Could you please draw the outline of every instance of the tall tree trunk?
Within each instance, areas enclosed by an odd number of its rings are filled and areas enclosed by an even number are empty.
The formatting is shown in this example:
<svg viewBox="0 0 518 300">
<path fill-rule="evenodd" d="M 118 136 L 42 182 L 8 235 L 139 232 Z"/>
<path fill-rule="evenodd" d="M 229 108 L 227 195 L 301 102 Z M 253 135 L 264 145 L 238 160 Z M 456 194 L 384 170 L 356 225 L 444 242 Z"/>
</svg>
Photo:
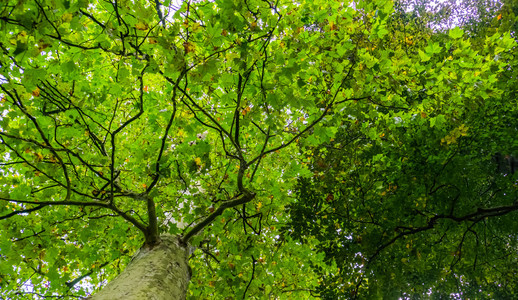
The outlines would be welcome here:
<svg viewBox="0 0 518 300">
<path fill-rule="evenodd" d="M 190 269 L 188 265 L 188 246 L 182 245 L 179 238 L 169 235 L 162 235 L 160 243 L 152 247 L 146 246 L 142 247 L 129 264 L 125 270 L 109 283 L 99 292 L 90 297 L 91 300 L 140 300 L 145 299 L 168 300 L 176 300 L 185 299 L 187 289 L 191 276 Z"/>
</svg>

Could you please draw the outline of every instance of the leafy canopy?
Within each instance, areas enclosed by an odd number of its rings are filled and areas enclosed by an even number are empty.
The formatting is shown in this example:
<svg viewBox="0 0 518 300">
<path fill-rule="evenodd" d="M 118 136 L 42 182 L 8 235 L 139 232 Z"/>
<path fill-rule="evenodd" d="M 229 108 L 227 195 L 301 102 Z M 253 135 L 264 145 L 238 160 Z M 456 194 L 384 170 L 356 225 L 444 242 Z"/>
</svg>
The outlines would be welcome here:
<svg viewBox="0 0 518 300">
<path fill-rule="evenodd" d="M 516 50 L 512 37 L 498 35 L 499 28 L 476 28 L 492 35 L 477 35 L 471 39 L 467 38 L 468 32 L 460 28 L 438 31 L 422 25 L 423 19 L 413 19 L 406 11 L 393 14 L 390 23 L 393 29 L 391 43 L 377 43 L 376 48 L 405 48 L 405 53 L 413 53 L 411 65 L 418 65 L 411 77 L 400 82 L 403 87 L 397 91 L 395 81 L 391 82 L 392 91 L 370 91 L 371 103 L 357 103 L 355 110 L 341 116 L 342 124 L 333 140 L 316 146 L 300 143 L 313 175 L 300 178 L 296 189 L 297 201 L 290 205 L 291 220 L 284 232 L 300 241 L 317 240 L 316 250 L 326 254 L 325 261 L 340 268 L 331 275 L 325 273 L 326 267 L 315 267 L 323 279 L 318 291 L 326 299 L 360 298 L 448 298 L 456 296 L 463 298 L 516 298 L 516 235 L 517 229 L 515 219 L 517 210 L 515 157 L 517 153 L 516 132 Z M 401 97 L 399 102 L 380 101 L 385 93 L 391 98 Z M 493 18 L 498 22 L 501 17 L 497 12 Z"/>
<path fill-rule="evenodd" d="M 193 276 L 189 292 L 191 299 L 237 297 L 305 298 L 317 295 L 319 283 L 347 271 L 338 263 L 324 264 L 324 254 L 313 250 L 328 238 L 318 236 L 337 225 L 319 224 L 317 233 L 309 235 L 302 243 L 280 229 L 290 221 L 285 209 L 293 202 L 295 179 L 315 171 L 303 153 L 341 139 L 343 133 L 364 137 L 345 144 L 344 152 L 366 157 L 374 153 L 377 164 L 401 170 L 396 154 L 382 150 L 390 145 L 411 151 L 411 127 L 425 139 L 424 127 L 437 140 L 445 138 L 444 153 L 470 133 L 470 120 L 463 120 L 466 114 L 501 96 L 503 88 L 498 83 L 515 41 L 507 33 L 490 35 L 476 51 L 458 28 L 438 39 L 423 31 L 409 37 L 406 27 L 393 23 L 393 3 L 385 0 L 345 3 L 338 1 L 187 1 L 178 10 L 168 1 L 112 1 L 7 0 L 0 7 L 1 92 L 0 148 L 3 166 L 0 179 L 0 283 L 3 297 L 28 297 L 60 295 L 73 298 L 91 292 L 88 284 L 97 289 L 123 269 L 134 252 L 143 244 L 154 245 L 161 233 L 177 234 L 197 247 L 191 258 Z M 351 182 L 356 176 L 377 186 L 361 187 L 372 196 L 399 180 L 412 184 L 409 178 L 374 178 L 375 173 L 344 173 L 341 178 Z M 405 219 L 405 209 L 395 201 L 388 208 Z M 336 280 L 354 283 L 354 271 Z M 370 210 L 357 207 L 361 215 Z"/>
</svg>

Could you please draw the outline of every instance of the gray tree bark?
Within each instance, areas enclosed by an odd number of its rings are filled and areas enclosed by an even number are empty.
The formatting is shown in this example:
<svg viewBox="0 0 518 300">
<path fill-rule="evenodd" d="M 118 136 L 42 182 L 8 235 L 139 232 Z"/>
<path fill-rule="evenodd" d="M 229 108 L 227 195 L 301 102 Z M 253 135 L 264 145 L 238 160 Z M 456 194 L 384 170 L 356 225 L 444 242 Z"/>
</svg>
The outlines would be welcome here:
<svg viewBox="0 0 518 300">
<path fill-rule="evenodd" d="M 188 285 L 190 280 L 191 274 L 188 264 L 188 257 L 189 253 L 188 246 L 184 246 L 177 237 L 169 235 L 162 235 L 160 243 L 152 248 L 148 247 L 142 247 L 129 264 L 125 270 L 105 286 L 102 290 L 88 298 L 92 300 L 140 300 L 144 299 L 149 300 L 176 300 L 185 299 Z"/>
</svg>

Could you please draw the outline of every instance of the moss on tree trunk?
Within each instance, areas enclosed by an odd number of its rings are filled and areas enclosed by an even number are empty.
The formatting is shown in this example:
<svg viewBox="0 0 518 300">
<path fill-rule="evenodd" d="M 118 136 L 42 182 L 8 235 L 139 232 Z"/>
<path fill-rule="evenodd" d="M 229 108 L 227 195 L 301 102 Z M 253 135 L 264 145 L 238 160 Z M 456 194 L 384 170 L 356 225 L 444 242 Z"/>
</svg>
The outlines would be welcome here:
<svg viewBox="0 0 518 300">
<path fill-rule="evenodd" d="M 93 295 L 88 299 L 95 300 L 114 300 L 118 299 L 131 300 L 151 299 L 162 300 L 168 300 L 185 299 L 187 289 L 190 279 L 190 269 L 188 265 L 188 251 L 187 246 L 183 245 L 176 236 L 164 235 L 160 237 L 160 243 L 151 248 L 147 246 L 142 247 L 129 264 L 126 269 L 107 285 L 104 289 Z"/>
</svg>

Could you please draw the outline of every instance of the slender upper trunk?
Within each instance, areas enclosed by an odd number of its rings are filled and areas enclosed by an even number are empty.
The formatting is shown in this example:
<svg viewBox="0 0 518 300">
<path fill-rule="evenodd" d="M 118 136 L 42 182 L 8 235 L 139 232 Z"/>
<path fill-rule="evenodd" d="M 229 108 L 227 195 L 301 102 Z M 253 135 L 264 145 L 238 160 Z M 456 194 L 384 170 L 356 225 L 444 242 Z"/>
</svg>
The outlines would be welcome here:
<svg viewBox="0 0 518 300">
<path fill-rule="evenodd" d="M 188 264 L 188 246 L 183 245 L 179 238 L 169 235 L 161 235 L 159 244 L 152 247 L 146 246 L 142 247 L 129 264 L 126 269 L 99 292 L 95 294 L 89 299 L 94 300 L 115 300 L 119 299 L 130 300 L 152 299 L 161 300 L 168 300 L 185 299 L 191 273 Z"/>
</svg>

